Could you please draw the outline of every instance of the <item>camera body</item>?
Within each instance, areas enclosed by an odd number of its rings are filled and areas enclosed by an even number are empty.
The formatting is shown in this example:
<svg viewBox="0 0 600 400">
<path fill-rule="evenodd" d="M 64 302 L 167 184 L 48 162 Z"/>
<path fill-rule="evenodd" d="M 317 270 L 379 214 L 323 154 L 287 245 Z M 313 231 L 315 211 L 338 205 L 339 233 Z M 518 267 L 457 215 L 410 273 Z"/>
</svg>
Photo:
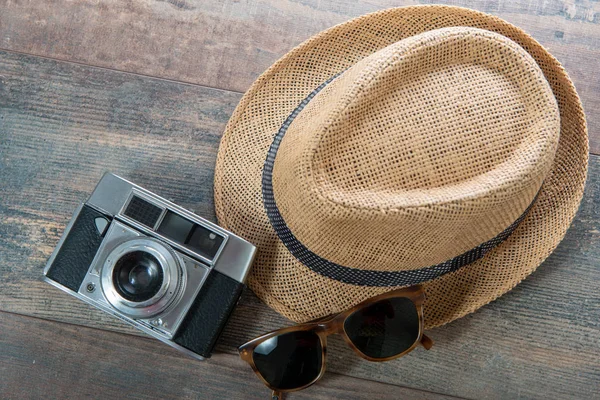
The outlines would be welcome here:
<svg viewBox="0 0 600 400">
<path fill-rule="evenodd" d="M 241 294 L 256 251 L 255 246 L 232 233 L 118 176 L 107 173 L 102 178 L 85 204 L 79 205 L 44 270 L 45 280 L 72 295 L 129 323 L 137 328 L 195 358 L 202 359 L 210 357 L 213 348 Z"/>
</svg>

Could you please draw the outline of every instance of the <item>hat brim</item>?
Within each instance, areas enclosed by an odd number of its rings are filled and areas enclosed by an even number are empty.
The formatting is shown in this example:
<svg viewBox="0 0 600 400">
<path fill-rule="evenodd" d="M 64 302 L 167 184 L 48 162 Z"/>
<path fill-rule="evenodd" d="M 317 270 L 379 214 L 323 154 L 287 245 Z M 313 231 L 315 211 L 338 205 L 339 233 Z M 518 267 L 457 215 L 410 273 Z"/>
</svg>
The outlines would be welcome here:
<svg viewBox="0 0 600 400">
<path fill-rule="evenodd" d="M 472 312 L 507 292 L 535 270 L 550 254 L 563 238 L 575 215 L 583 195 L 588 162 L 588 135 L 583 108 L 571 80 L 559 62 L 536 41 L 520 29 L 499 18 L 464 8 L 448 6 L 412 6 L 385 10 L 360 17 L 331 28 L 313 37 L 288 53 L 258 78 L 241 100 L 226 128 L 219 150 L 215 173 L 215 204 L 218 221 L 224 227 L 247 239 L 258 247 L 258 253 L 247 284 L 269 306 L 294 321 L 303 322 L 344 310 L 368 298 L 393 289 L 389 287 L 371 287 L 350 285 L 317 274 L 299 262 L 278 238 L 270 224 L 262 202 L 261 185 L 262 170 L 270 144 L 284 121 L 305 97 L 326 80 L 376 51 L 400 40 L 429 30 L 452 26 L 469 26 L 497 32 L 515 41 L 531 54 L 541 68 L 555 95 L 561 113 L 561 135 L 553 167 L 528 215 L 508 239 L 481 259 L 458 270 L 426 283 L 425 322 L 426 328 L 442 325 Z"/>
</svg>

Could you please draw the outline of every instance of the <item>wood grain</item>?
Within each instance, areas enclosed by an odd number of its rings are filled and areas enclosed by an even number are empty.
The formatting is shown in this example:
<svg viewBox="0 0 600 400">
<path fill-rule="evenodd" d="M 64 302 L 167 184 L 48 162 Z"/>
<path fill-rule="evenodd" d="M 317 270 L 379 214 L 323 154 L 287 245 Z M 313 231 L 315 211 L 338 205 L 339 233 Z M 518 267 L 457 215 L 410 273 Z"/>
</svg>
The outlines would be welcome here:
<svg viewBox="0 0 600 400">
<path fill-rule="evenodd" d="M 181 357 L 179 353 L 155 340 L 114 333 L 0 312 L 0 396 L 4 399 L 90 399 L 99 398 L 160 399 L 268 399 L 270 392 L 259 380 L 248 366 L 235 355 L 220 354 L 205 363 Z M 291 399 L 372 399 L 443 400 L 452 397 L 329 373 L 315 386 L 290 396 Z"/>
<path fill-rule="evenodd" d="M 580 94 L 589 119 L 592 152 L 600 155 L 600 41 L 600 3 L 593 0 L 419 0 L 367 0 L 351 1 L 329 0 L 230 0 L 209 2 L 202 0 L 140 0 L 124 2 L 116 0 L 87 1 L 47 0 L 18 1 L 0 0 L 0 48 L 136 73 L 242 92 L 272 63 L 295 46 L 319 31 L 357 16 L 385 8 L 417 4 L 441 3 L 468 7 L 499 16 L 524 29 L 550 50 L 563 64 L 573 79 Z"/>
<path fill-rule="evenodd" d="M 0 51 L 0 277 L 0 310 L 128 333 L 138 333 L 117 320 L 40 281 L 44 265 L 78 202 L 84 201 L 104 170 L 114 171 L 213 220 L 212 175 L 220 134 L 240 95 L 233 93 Z M 418 350 L 400 359 L 386 363 L 369 363 L 358 358 L 341 340 L 333 338 L 329 345 L 328 370 L 351 376 L 467 398 L 600 398 L 600 270 L 597 266 L 600 230 L 600 157 L 592 157 L 586 194 L 579 215 L 560 247 L 538 271 L 507 295 L 474 314 L 428 333 L 437 342 L 431 351 Z M 243 297 L 217 348 L 231 354 L 240 344 L 271 329 L 289 325 L 286 320 L 259 302 L 249 291 Z M 184 356 L 169 363 L 186 362 Z"/>
</svg>

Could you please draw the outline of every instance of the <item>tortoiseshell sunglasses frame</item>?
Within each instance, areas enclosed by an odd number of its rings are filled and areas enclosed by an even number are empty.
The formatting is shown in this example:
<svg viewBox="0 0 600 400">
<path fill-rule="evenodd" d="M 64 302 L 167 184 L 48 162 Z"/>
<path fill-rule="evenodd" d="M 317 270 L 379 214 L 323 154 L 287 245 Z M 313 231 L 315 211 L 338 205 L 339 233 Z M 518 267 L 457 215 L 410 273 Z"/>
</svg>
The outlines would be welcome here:
<svg viewBox="0 0 600 400">
<path fill-rule="evenodd" d="M 238 351 L 242 360 L 246 361 L 265 385 L 276 393 L 277 392 L 291 392 L 304 389 L 316 383 L 324 374 L 326 367 L 326 358 L 327 336 L 334 334 L 340 334 L 349 346 L 361 357 L 369 361 L 382 362 L 398 358 L 412 351 L 421 343 L 427 351 L 432 347 L 433 341 L 423 333 L 423 304 L 426 297 L 421 284 L 409 287 L 395 290 L 370 298 L 343 312 L 319 319 L 314 321 L 276 330 L 265 334 L 250 341 L 239 347 Z M 355 312 L 382 300 L 401 297 L 408 298 L 413 302 L 417 310 L 419 321 L 419 331 L 417 339 L 407 350 L 396 355 L 384 358 L 373 358 L 361 352 L 350 339 L 344 328 L 344 324 L 347 318 Z M 275 336 L 297 331 L 311 331 L 318 335 L 322 347 L 321 364 L 321 369 L 317 377 L 307 384 L 297 388 L 289 389 L 278 388 L 269 384 L 258 370 L 253 359 L 253 354 L 256 347 L 265 341 Z"/>
</svg>

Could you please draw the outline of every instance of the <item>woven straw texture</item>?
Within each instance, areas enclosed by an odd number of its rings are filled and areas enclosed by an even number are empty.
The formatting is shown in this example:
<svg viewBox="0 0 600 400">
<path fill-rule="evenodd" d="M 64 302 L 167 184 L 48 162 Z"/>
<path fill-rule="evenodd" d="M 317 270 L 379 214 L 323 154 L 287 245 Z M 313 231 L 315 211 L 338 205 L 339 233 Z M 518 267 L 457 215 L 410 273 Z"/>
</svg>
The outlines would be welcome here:
<svg viewBox="0 0 600 400">
<path fill-rule="evenodd" d="M 276 236 L 264 211 L 261 193 L 261 174 L 267 151 L 283 122 L 305 97 L 330 77 L 343 72 L 308 104 L 289 127 L 278 152 L 273 173 L 273 190 L 282 215 L 296 238 L 320 256 L 347 267 L 387 271 L 416 269 L 442 262 L 492 238 L 518 218 L 541 190 L 529 214 L 509 239 L 476 262 L 426 284 L 425 323 L 428 328 L 441 325 L 473 311 L 511 289 L 537 267 L 559 243 L 576 213 L 583 191 L 587 166 L 587 132 L 581 103 L 564 69 L 544 48 L 519 29 L 498 18 L 463 8 L 440 6 L 421 6 L 392 9 L 370 14 L 329 29 L 294 49 L 265 72 L 246 93 L 228 124 L 219 151 L 215 179 L 215 203 L 219 223 L 257 245 L 259 250 L 248 284 L 268 305 L 294 321 L 305 321 L 346 309 L 358 302 L 393 288 L 348 285 L 319 275 L 297 261 Z"/>
</svg>

